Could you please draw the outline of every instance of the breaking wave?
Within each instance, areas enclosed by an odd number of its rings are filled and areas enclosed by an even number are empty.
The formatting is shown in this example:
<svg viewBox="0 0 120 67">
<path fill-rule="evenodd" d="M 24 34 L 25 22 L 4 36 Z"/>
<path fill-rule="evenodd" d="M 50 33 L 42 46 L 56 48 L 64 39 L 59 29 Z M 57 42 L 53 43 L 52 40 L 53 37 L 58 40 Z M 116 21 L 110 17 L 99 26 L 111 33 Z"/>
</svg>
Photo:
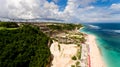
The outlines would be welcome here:
<svg viewBox="0 0 120 67">
<path fill-rule="evenodd" d="M 90 28 L 99 29 L 101 28 L 98 26 L 93 25 L 89 25 Z"/>
<path fill-rule="evenodd" d="M 120 30 L 113 30 L 113 32 L 120 33 Z"/>
<path fill-rule="evenodd" d="M 120 33 L 120 30 L 112 30 L 106 29 L 102 31 L 112 32 L 116 33 Z"/>
</svg>

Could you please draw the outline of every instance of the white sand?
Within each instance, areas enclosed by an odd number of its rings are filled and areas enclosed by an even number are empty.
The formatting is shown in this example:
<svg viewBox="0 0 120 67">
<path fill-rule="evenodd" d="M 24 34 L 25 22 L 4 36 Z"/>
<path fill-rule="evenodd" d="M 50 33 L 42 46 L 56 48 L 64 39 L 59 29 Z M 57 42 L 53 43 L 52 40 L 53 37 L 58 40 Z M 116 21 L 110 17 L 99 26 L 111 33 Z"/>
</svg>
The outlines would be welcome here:
<svg viewBox="0 0 120 67">
<path fill-rule="evenodd" d="M 76 55 L 77 50 L 77 46 L 74 44 L 69 44 L 67 45 L 63 44 L 59 44 L 61 49 L 59 52 L 58 46 L 58 42 L 53 42 L 53 43 L 50 48 L 51 52 L 53 55 L 54 56 L 51 67 L 71 67 L 72 64 L 75 64 L 75 61 L 70 58 L 75 55 Z"/>
<path fill-rule="evenodd" d="M 90 62 L 91 60 L 90 64 L 91 62 L 91 67 L 106 67 L 105 63 L 104 62 L 102 57 L 98 48 L 95 40 L 97 38 L 93 35 L 88 35 L 87 38 L 87 42 L 85 42 L 89 45 L 90 51 Z"/>
</svg>

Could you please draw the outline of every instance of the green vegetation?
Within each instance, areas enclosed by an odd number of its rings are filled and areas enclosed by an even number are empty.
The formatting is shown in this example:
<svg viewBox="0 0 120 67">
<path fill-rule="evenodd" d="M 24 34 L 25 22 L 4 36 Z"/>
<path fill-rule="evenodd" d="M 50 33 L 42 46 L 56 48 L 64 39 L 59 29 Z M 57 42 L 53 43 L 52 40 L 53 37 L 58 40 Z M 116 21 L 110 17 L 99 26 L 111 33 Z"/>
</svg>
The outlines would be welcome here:
<svg viewBox="0 0 120 67">
<path fill-rule="evenodd" d="M 60 25 L 48 25 L 49 28 L 53 30 L 60 30 L 61 32 L 62 28 Z"/>
<path fill-rule="evenodd" d="M 45 66 L 49 63 L 50 59 L 50 56 L 51 54 L 49 49 L 47 45 L 50 38 L 48 37 L 43 33 L 38 29 L 40 28 L 30 25 L 22 25 L 24 26 L 17 28 L 19 29 L 9 30 L 6 28 L 14 28 L 18 27 L 16 23 L 2 23 L 4 22 L 0 23 L 0 28 L 4 27 L 7 29 L 4 29 L 0 30 L 0 67 L 47 67 Z"/>
<path fill-rule="evenodd" d="M 71 65 L 71 67 L 80 67 L 79 64 L 80 66 L 80 62 L 78 61 L 74 64 L 76 65 Z"/>
<path fill-rule="evenodd" d="M 19 27 L 18 24 L 17 24 L 14 22 L 0 22 L 0 27 L 10 28 L 14 28 Z"/>
<path fill-rule="evenodd" d="M 80 37 L 80 42 L 83 43 L 85 43 L 86 40 L 83 36 L 81 39 Z"/>
<path fill-rule="evenodd" d="M 0 30 L 6 30 L 4 29 L 9 30 L 15 30 L 19 28 L 12 28 L 0 27 Z"/>
<path fill-rule="evenodd" d="M 75 67 L 75 65 L 71 65 L 71 67 Z"/>
<path fill-rule="evenodd" d="M 79 66 L 80 62 L 78 61 L 74 64 L 76 64 L 76 67 Z"/>
<path fill-rule="evenodd" d="M 74 56 L 73 55 L 72 60 L 77 60 L 77 58 L 78 57 Z"/>
<path fill-rule="evenodd" d="M 58 49 L 60 52 L 61 48 L 60 45 L 58 43 Z"/>
<path fill-rule="evenodd" d="M 77 53 L 77 58 L 80 59 L 81 59 L 81 52 L 79 50 Z"/>
<path fill-rule="evenodd" d="M 77 54 L 76 55 L 78 60 L 82 59 L 81 58 L 82 47 L 81 45 L 79 50 L 77 50 Z"/>
<path fill-rule="evenodd" d="M 76 65 L 71 65 L 71 67 L 81 67 L 79 66 L 80 62 L 78 61 L 74 64 Z"/>
<path fill-rule="evenodd" d="M 16 23 L 12 22 L 0 22 L 0 30 L 6 30 L 4 29 L 9 30 L 15 30 L 19 28 L 19 27 Z"/>
<path fill-rule="evenodd" d="M 50 29 L 55 30 L 61 31 L 66 30 L 72 30 L 76 29 L 77 28 L 75 27 L 80 28 L 83 26 L 80 24 L 55 24 L 53 25 L 47 25 Z"/>
</svg>

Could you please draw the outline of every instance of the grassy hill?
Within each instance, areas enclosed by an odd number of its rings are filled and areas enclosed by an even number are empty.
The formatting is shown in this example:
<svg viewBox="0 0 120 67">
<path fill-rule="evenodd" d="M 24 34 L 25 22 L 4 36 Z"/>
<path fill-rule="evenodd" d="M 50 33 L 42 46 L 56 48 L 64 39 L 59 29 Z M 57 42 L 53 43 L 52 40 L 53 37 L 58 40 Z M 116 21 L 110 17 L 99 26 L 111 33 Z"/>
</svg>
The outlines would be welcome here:
<svg viewBox="0 0 120 67">
<path fill-rule="evenodd" d="M 51 54 L 49 49 L 47 45 L 50 38 L 45 35 L 45 34 L 41 32 L 39 28 L 35 26 L 23 24 L 22 27 L 19 27 L 16 23 L 0 22 L 0 67 L 47 67 L 45 66 L 49 63 L 50 59 L 50 56 Z"/>
</svg>

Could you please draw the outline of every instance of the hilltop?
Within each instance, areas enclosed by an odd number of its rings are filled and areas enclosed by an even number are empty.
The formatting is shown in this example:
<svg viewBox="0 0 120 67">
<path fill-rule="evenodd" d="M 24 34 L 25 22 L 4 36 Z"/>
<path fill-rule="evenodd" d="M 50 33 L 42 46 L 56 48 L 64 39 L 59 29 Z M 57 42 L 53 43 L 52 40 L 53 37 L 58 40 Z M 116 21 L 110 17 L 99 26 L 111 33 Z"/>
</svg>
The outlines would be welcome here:
<svg viewBox="0 0 120 67">
<path fill-rule="evenodd" d="M 85 42 L 84 34 L 79 32 L 79 29 L 83 27 L 81 24 L 74 24 L 56 23 L 25 23 L 5 22 L 1 22 L 0 25 L 0 45 L 1 48 L 0 53 L 0 66 L 3 67 L 5 66 L 10 67 L 19 67 L 23 66 L 30 67 L 47 67 L 51 66 L 52 67 L 52 63 L 54 67 L 55 64 L 53 63 L 55 58 L 57 58 L 54 53 L 53 48 L 52 48 L 56 42 L 58 43 L 56 47 L 55 46 L 56 51 L 60 51 L 57 53 L 61 54 L 61 52 L 64 52 L 64 48 L 65 49 L 69 51 L 69 49 L 73 49 L 74 53 L 71 53 L 68 62 L 69 60 L 71 61 L 72 59 L 73 63 L 71 65 L 71 63 L 68 65 L 75 66 L 80 66 L 80 61 L 79 61 L 81 57 L 81 48 L 82 48 L 81 44 Z M 67 54 L 65 53 L 64 53 L 65 55 Z M 64 56 L 63 58 L 65 58 Z M 70 48 L 67 48 L 68 47 Z"/>
</svg>

